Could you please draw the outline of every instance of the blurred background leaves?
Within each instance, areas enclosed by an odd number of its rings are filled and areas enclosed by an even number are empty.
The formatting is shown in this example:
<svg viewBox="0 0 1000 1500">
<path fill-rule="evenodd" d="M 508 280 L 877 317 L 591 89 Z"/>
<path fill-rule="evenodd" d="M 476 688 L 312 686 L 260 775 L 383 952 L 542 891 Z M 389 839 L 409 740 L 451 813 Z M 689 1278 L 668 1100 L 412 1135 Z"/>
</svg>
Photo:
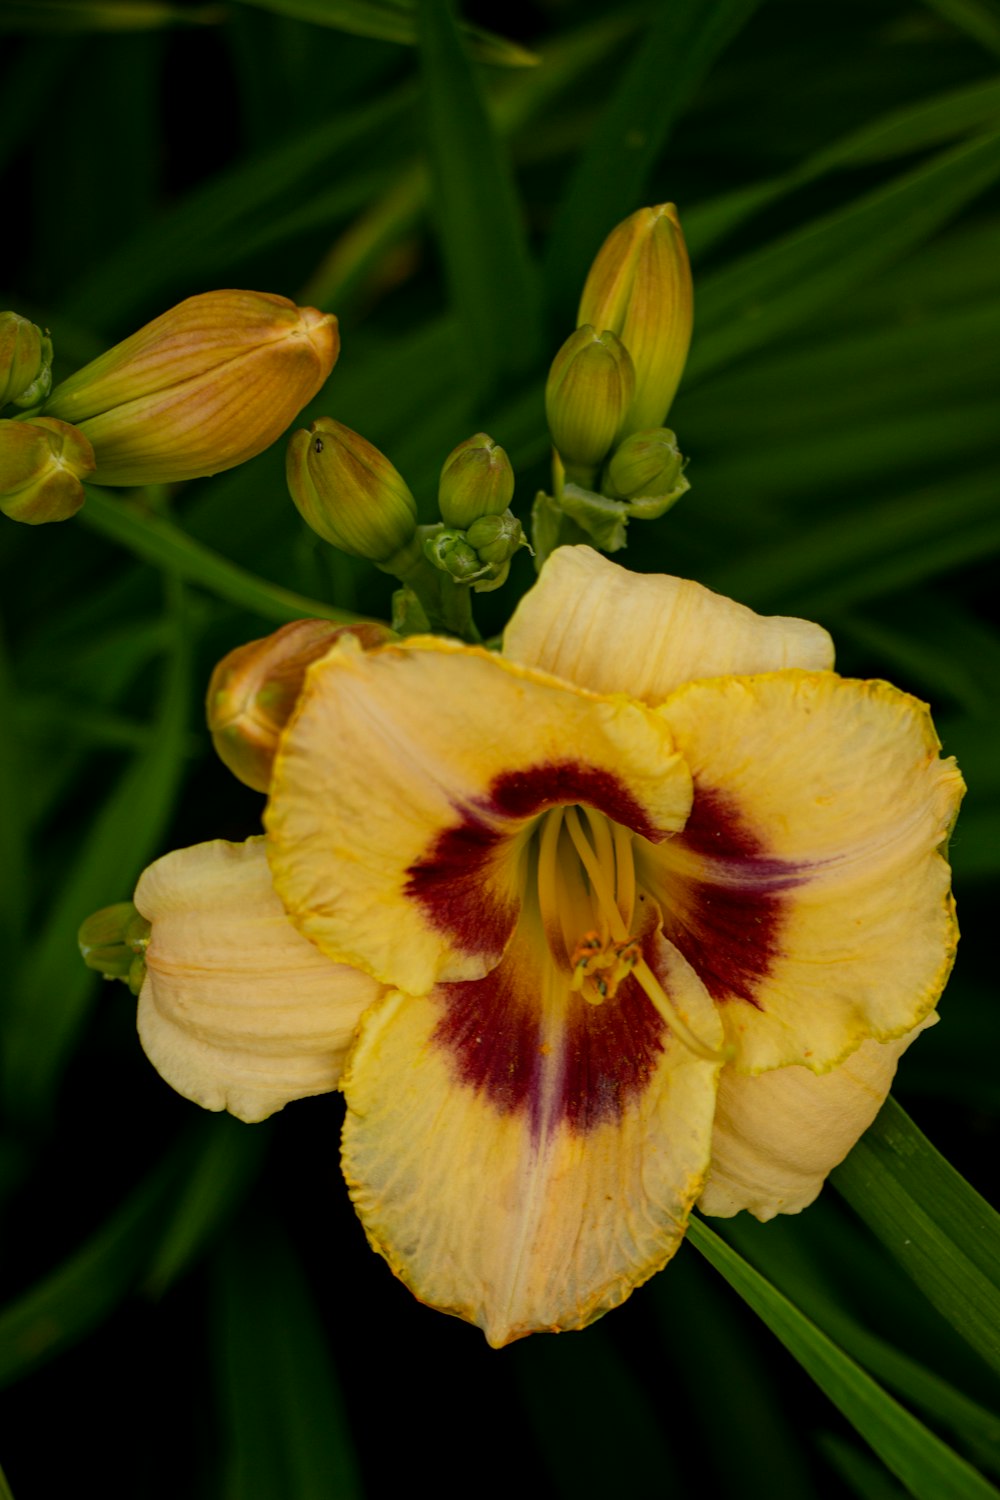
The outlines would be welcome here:
<svg viewBox="0 0 1000 1500">
<path fill-rule="evenodd" d="M 690 364 L 670 419 L 691 462 L 692 493 L 664 521 L 630 532 L 629 566 L 689 574 L 758 608 L 819 618 L 836 636 L 843 672 L 886 677 L 933 703 L 945 749 L 958 755 L 971 789 L 951 846 L 964 938 L 940 1024 L 906 1056 L 894 1094 L 956 1169 L 938 1161 L 898 1106 L 891 1106 L 807 1215 L 763 1226 L 739 1220 L 698 1228 L 674 1265 L 593 1330 L 490 1353 L 475 1332 L 417 1306 L 365 1246 L 337 1172 L 338 1099 L 308 1100 L 255 1128 L 205 1116 L 169 1092 L 141 1057 L 128 992 L 98 983 L 77 963 L 74 928 L 93 907 L 128 896 L 138 869 L 167 847 L 255 831 L 260 803 L 210 756 L 200 702 L 212 664 L 229 648 L 303 612 L 386 614 L 390 583 L 370 566 L 322 548 L 284 494 L 281 446 L 224 477 L 133 501 L 94 491 L 79 519 L 58 527 L 0 530 L 0 943 L 4 957 L 0 1379 L 5 1384 L 2 1465 L 17 1500 L 66 1494 L 91 1470 L 110 1497 L 287 1500 L 380 1495 L 397 1486 L 400 1453 L 411 1484 L 467 1494 L 469 1442 L 487 1467 L 477 1489 L 597 1495 L 652 1484 L 663 1494 L 984 1496 L 998 1477 L 995 1218 L 968 1187 L 994 1188 L 1000 1031 L 991 936 L 1000 863 L 1000 647 L 995 580 L 1000 541 L 1000 9 L 990 0 L 678 0 L 671 5 L 539 0 L 522 11 L 467 0 L 458 16 L 432 0 L 270 0 L 161 4 L 151 0 L 0 0 L 0 147 L 4 216 L 0 301 L 52 329 L 61 376 L 181 297 L 215 286 L 249 286 L 315 302 L 341 317 L 343 358 L 313 409 L 362 430 L 403 472 L 430 521 L 439 464 L 457 442 L 484 427 L 513 457 L 522 519 L 547 472 L 541 396 L 548 359 L 571 327 L 583 274 L 606 231 L 641 202 L 676 201 L 695 264 L 696 324 Z M 499 629 L 531 567 L 520 559 L 507 589 L 480 598 L 483 632 Z"/>
</svg>

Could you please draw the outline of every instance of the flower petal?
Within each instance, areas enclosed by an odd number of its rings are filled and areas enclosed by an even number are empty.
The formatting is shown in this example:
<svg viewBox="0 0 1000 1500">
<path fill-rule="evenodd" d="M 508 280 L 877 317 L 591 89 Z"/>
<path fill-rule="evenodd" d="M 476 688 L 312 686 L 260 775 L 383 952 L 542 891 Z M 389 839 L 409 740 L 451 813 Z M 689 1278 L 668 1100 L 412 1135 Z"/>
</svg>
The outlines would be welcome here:
<svg viewBox="0 0 1000 1500">
<path fill-rule="evenodd" d="M 690 806 L 690 776 L 672 746 L 665 724 L 654 711 L 620 698 L 600 698 L 480 650 L 428 637 L 364 653 L 347 638 L 310 669 L 297 711 L 279 747 L 266 820 L 275 886 L 295 924 L 331 958 L 355 964 L 412 994 L 426 993 L 436 981 L 477 978 L 498 962 L 517 922 L 529 835 L 541 813 L 552 805 L 583 802 L 655 842 L 683 825 Z"/>
<path fill-rule="evenodd" d="M 154 925 L 146 954 L 147 974 L 139 999 L 138 1028 L 144 1050 L 167 1082 L 184 1096 L 211 1110 L 226 1109 L 245 1121 L 262 1120 L 291 1100 L 335 1089 L 359 1016 L 382 992 L 366 974 L 329 961 L 291 926 L 273 890 L 262 837 L 241 845 L 217 841 L 175 851 L 155 862 L 141 877 L 135 896 L 136 907 Z"/>
<path fill-rule="evenodd" d="M 678 837 L 637 861 L 637 877 L 664 908 L 664 931 L 697 971 L 720 1008 L 737 1069 L 748 1073 L 799 1062 L 820 1073 L 839 1061 L 870 1035 L 884 1041 L 907 1032 L 933 1008 L 950 970 L 957 938 L 947 862 L 938 851 L 956 815 L 964 785 L 953 761 L 938 758 L 939 745 L 925 705 L 884 683 L 848 681 L 829 674 L 789 672 L 751 678 L 729 678 L 684 686 L 660 708 L 693 772 L 696 797 L 688 825 Z"/>
<path fill-rule="evenodd" d="M 625 979 L 612 1002 L 588 1006 L 524 936 L 522 927 L 500 965 L 481 980 L 440 986 L 424 998 L 395 994 L 366 1018 L 344 1082 L 347 1107 L 342 1166 L 372 1245 L 422 1301 L 478 1324 L 495 1348 L 533 1331 L 579 1328 L 621 1302 L 675 1252 L 704 1179 L 718 1070 L 675 1042 L 633 978 Z M 686 996 L 691 1023 L 712 1041 L 721 1035 L 711 1003 Z M 654 935 L 646 942 L 649 961 L 669 984 L 669 963 Z"/>
<path fill-rule="evenodd" d="M 504 655 L 598 692 L 626 691 L 632 697 L 656 704 L 686 681 L 720 675 L 765 672 L 790 667 L 821 669 L 833 666 L 833 645 L 826 631 L 811 622 L 793 618 L 763 616 L 692 581 L 667 576 L 633 574 L 585 546 L 559 547 L 545 563 L 537 583 L 521 600 L 504 634 Z"/>
<path fill-rule="evenodd" d="M 841 1162 L 876 1116 L 888 1094 L 899 1057 L 921 1031 L 938 1020 L 934 1012 L 914 1030 L 889 1043 L 866 1040 L 843 1064 L 820 1076 L 801 1066 L 792 1066 L 749 1078 L 727 1067 L 721 1077 L 713 1136 L 711 1173 L 698 1205 L 704 1214 L 727 1217 L 745 1209 L 764 1221 L 780 1213 L 797 1213 L 814 1201 L 830 1171 Z"/>
</svg>

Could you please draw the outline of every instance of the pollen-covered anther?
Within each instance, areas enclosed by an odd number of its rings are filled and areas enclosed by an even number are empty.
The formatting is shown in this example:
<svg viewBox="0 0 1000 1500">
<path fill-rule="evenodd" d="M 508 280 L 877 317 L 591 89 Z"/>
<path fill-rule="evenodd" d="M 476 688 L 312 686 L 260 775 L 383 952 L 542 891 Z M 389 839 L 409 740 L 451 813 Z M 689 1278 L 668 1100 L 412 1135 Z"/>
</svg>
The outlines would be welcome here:
<svg viewBox="0 0 1000 1500">
<path fill-rule="evenodd" d="M 637 939 L 614 940 L 591 930 L 583 936 L 571 955 L 572 973 L 571 988 L 590 1004 L 597 1005 L 614 997 L 621 983 L 633 969 L 641 957 L 641 945 Z"/>
</svg>

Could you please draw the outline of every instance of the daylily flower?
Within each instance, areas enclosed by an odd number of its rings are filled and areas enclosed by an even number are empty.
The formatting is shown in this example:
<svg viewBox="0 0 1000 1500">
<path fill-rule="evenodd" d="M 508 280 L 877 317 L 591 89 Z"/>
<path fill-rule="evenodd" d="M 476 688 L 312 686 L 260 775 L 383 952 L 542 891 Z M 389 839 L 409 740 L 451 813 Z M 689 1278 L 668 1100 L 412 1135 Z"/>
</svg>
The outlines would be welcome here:
<svg viewBox="0 0 1000 1500">
<path fill-rule="evenodd" d="M 889 685 L 837 677 L 827 632 L 807 621 L 762 617 L 691 582 L 633 575 L 583 547 L 557 549 L 511 619 L 501 656 L 427 636 L 366 650 L 346 636 L 308 670 L 302 695 L 278 745 L 262 839 L 203 845 L 165 856 L 142 876 L 135 903 L 153 925 L 138 1019 L 144 1047 L 165 1078 L 189 1099 L 255 1121 L 295 1098 L 340 1086 L 346 1095 L 343 1171 L 370 1241 L 421 1300 L 477 1323 L 496 1346 L 535 1330 L 579 1328 L 619 1303 L 672 1256 L 696 1202 L 709 1213 L 798 1211 L 878 1111 L 902 1048 L 928 1023 L 952 962 L 957 936 L 943 846 L 963 789 L 954 761 L 941 759 L 926 707 Z"/>
</svg>

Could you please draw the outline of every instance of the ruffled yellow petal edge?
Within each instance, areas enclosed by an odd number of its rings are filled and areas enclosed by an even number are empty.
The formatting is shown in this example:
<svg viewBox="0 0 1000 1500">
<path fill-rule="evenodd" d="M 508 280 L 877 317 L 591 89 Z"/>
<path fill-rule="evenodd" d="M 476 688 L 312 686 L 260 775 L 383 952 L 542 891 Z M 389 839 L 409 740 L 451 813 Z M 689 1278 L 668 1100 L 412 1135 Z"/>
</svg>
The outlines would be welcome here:
<svg viewBox="0 0 1000 1500">
<path fill-rule="evenodd" d="M 519 603 L 504 633 L 504 655 L 600 693 L 621 691 L 649 703 L 658 703 L 685 682 L 728 674 L 759 673 L 788 668 L 827 669 L 834 665 L 833 643 L 825 629 L 809 621 L 787 617 L 765 617 L 688 579 L 632 573 L 583 545 L 557 548 L 545 562 L 537 582 Z"/>
<path fill-rule="evenodd" d="M 822 1076 L 796 1065 L 749 1078 L 727 1067 L 721 1076 L 713 1134 L 711 1170 L 698 1206 L 704 1214 L 727 1217 L 745 1209 L 761 1220 L 801 1211 L 815 1200 L 831 1170 L 842 1161 L 874 1119 L 888 1095 L 900 1056 L 922 1031 L 938 1021 L 934 1012 L 907 1034 L 890 1042 L 866 1041 L 842 1064 Z"/>
<path fill-rule="evenodd" d="M 260 1121 L 292 1100 L 335 1089 L 361 1013 L 379 997 L 381 989 L 369 976 L 330 961 L 293 928 L 273 890 L 262 837 L 240 844 L 215 841 L 172 852 L 155 862 L 141 877 L 135 895 L 135 906 L 153 924 L 146 956 L 147 974 L 139 997 L 138 1028 L 142 1046 L 161 1075 L 178 1093 L 210 1110 L 226 1110 L 247 1122 Z"/>
<path fill-rule="evenodd" d="M 413 994 L 426 993 L 435 982 L 478 978 L 498 962 L 516 924 L 523 887 L 526 842 L 540 814 L 555 804 L 585 802 L 655 841 L 682 826 L 690 806 L 690 779 L 662 719 L 646 706 L 618 696 L 598 696 L 480 650 L 430 637 L 413 637 L 405 643 L 364 652 L 348 638 L 309 669 L 299 704 L 280 742 L 265 821 L 274 883 L 293 923 L 330 958 L 361 967 L 378 979 Z"/>
</svg>

